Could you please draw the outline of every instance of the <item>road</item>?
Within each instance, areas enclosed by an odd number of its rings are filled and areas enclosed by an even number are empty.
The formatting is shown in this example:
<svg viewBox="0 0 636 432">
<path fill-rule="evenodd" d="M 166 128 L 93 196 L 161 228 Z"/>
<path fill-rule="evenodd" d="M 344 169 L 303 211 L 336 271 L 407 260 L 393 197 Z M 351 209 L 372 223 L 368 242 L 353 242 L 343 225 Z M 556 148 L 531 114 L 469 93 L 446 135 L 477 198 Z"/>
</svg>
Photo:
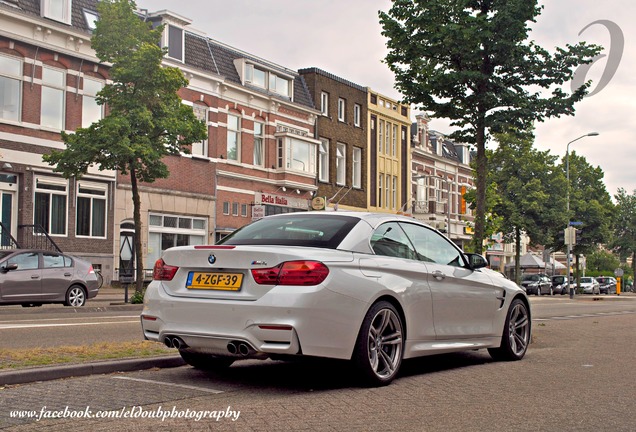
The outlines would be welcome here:
<svg viewBox="0 0 636 432">
<path fill-rule="evenodd" d="M 13 431 L 45 430 L 50 431 L 174 430 L 321 431 L 482 431 L 486 430 L 545 431 L 632 431 L 636 422 L 636 391 L 631 371 L 636 349 L 636 298 L 598 301 L 543 297 L 531 299 L 534 313 L 533 343 L 523 361 L 506 363 L 494 362 L 482 351 L 407 360 L 399 378 L 387 388 L 359 388 L 345 364 L 336 362 L 287 363 L 268 361 L 239 362 L 223 374 L 207 373 L 187 367 L 93 376 L 7 387 L 0 391 L 0 427 Z M 84 414 L 103 415 L 108 411 L 124 418 L 106 420 L 102 418 L 42 420 L 10 417 L 17 410 L 49 413 L 66 408 L 67 416 Z M 229 414 L 239 412 L 238 418 L 196 419 L 196 415 Z M 183 418 L 148 418 L 153 415 L 179 416 Z"/>
</svg>

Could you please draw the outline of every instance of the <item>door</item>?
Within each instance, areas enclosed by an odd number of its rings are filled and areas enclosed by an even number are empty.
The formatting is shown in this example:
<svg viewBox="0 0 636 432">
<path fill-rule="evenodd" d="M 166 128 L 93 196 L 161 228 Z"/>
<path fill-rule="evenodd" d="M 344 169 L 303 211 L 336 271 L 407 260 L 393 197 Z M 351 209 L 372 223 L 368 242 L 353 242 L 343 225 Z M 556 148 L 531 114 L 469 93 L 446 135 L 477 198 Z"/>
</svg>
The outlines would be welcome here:
<svg viewBox="0 0 636 432">
<path fill-rule="evenodd" d="M 2 223 L 2 227 L 8 231 L 0 233 L 0 246 L 7 247 L 11 247 L 11 236 L 16 237 L 17 233 L 17 204 L 16 200 L 17 188 L 17 176 L 12 174 L 0 174 L 0 222 Z"/>
<path fill-rule="evenodd" d="M 400 223 L 412 242 L 420 260 L 424 261 L 428 271 L 428 283 L 431 291 L 435 331 L 437 339 L 446 340 L 475 338 L 493 335 L 493 318 L 501 303 L 502 289 L 493 286 L 492 281 L 488 276 L 478 270 L 472 270 L 467 267 L 463 253 L 448 239 L 432 229 L 416 224 Z"/>
<path fill-rule="evenodd" d="M 27 302 L 36 302 L 41 301 L 42 292 L 41 287 L 41 271 L 39 267 L 39 254 L 36 252 L 25 252 L 11 256 L 1 264 L 3 266 L 17 264 L 17 269 L 0 274 L 0 297 L 3 302 L 10 302 L 14 303 Z"/>
<path fill-rule="evenodd" d="M 42 299 L 52 301 L 61 301 L 65 300 L 67 290 L 71 285 L 74 274 L 74 269 L 71 265 L 71 259 L 55 252 L 44 252 L 42 255 L 42 267 L 41 271 L 42 291 Z"/>
</svg>

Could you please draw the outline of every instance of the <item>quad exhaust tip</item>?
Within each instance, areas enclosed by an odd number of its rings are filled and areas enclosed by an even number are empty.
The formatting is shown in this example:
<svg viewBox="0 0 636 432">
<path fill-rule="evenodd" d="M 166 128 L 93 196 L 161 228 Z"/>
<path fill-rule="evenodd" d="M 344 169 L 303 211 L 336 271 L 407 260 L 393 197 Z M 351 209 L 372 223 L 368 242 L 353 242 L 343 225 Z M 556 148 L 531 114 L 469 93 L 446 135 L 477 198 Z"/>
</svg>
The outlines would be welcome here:
<svg viewBox="0 0 636 432">
<path fill-rule="evenodd" d="M 245 357 L 251 354 L 254 350 L 250 348 L 248 344 L 244 342 L 238 341 L 232 341 L 227 344 L 227 349 L 229 353 L 235 355 L 239 355 Z"/>
<path fill-rule="evenodd" d="M 164 344 L 169 348 L 184 349 L 188 347 L 188 346 L 181 338 L 174 336 L 167 336 L 164 340 Z"/>
</svg>

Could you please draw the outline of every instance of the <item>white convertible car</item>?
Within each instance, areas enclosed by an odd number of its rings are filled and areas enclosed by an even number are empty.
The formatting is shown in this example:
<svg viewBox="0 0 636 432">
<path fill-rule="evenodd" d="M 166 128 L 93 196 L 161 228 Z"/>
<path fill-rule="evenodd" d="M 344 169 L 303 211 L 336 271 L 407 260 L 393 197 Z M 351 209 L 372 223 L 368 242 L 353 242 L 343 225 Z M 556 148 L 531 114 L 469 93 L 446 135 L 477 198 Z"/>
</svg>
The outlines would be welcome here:
<svg viewBox="0 0 636 432">
<path fill-rule="evenodd" d="M 227 367 L 236 360 L 308 356 L 350 360 L 368 385 L 386 385 L 395 378 L 404 358 L 486 348 L 494 359 L 519 360 L 525 355 L 531 336 L 531 320 L 529 303 L 524 291 L 511 281 L 486 268 L 487 262 L 481 255 L 466 254 L 439 232 L 411 218 L 388 214 L 347 212 L 299 212 L 266 217 L 236 231 L 224 239 L 221 244 L 169 248 L 155 264 L 153 280 L 146 291 L 141 321 L 145 338 L 176 348 L 187 363 L 198 368 L 210 369 Z"/>
</svg>

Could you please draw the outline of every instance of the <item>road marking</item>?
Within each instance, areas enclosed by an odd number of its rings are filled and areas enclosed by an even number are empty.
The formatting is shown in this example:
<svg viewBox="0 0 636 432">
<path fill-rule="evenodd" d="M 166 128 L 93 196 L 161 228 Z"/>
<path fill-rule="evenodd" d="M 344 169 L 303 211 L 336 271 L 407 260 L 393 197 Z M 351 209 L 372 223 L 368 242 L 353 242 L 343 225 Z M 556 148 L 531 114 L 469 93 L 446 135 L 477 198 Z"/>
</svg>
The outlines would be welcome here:
<svg viewBox="0 0 636 432">
<path fill-rule="evenodd" d="M 0 321 L 0 324 L 8 323 L 25 322 L 32 322 L 55 321 L 62 321 L 81 320 L 85 320 L 87 317 L 65 317 L 63 318 L 54 318 L 32 319 L 10 320 L 4 321 Z M 139 314 L 134 315 L 114 316 L 109 316 L 99 317 L 102 319 L 112 319 L 131 318 L 135 318 L 139 319 Z"/>
<path fill-rule="evenodd" d="M 162 385 L 170 386 L 188 389 L 211 393 L 216 394 L 224 393 L 223 391 L 219 390 L 203 388 L 199 387 L 180 384 L 171 383 L 159 381 L 123 376 L 115 376 L 111 378 L 126 380 L 155 384 Z"/>
<path fill-rule="evenodd" d="M 614 312 L 601 312 L 593 314 L 581 314 L 577 315 L 557 316 L 545 318 L 533 318 L 532 321 L 537 321 L 537 322 L 541 321 L 562 320 L 568 320 L 581 318 L 594 317 L 615 316 L 619 315 L 634 314 L 636 313 L 636 311 L 616 311 Z"/>
<path fill-rule="evenodd" d="M 105 322 L 86 322 L 76 323 L 54 324 L 4 324 L 0 325 L 0 330 L 9 329 L 20 329 L 35 328 L 58 327 L 78 326 L 99 325 L 117 324 L 132 323 L 139 323 L 139 320 L 132 321 Z"/>
</svg>

